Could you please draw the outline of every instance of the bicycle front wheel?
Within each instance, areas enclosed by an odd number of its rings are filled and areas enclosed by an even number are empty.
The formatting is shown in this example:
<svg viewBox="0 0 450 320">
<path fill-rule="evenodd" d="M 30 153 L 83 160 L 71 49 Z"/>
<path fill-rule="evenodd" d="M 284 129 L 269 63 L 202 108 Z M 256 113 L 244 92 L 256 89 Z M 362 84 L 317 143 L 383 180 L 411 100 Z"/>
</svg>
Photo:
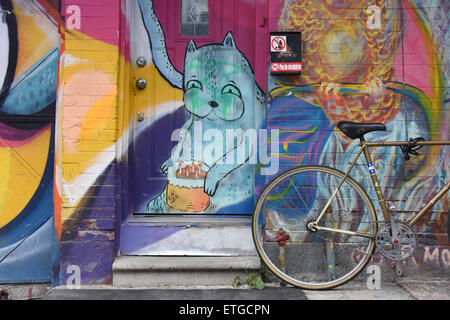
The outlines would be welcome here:
<svg viewBox="0 0 450 320">
<path fill-rule="evenodd" d="M 277 177 L 265 188 L 256 205 L 252 223 L 253 236 L 256 248 L 263 262 L 277 276 L 288 283 L 306 289 L 327 289 L 339 286 L 354 278 L 369 262 L 375 248 L 374 240 L 377 227 L 377 219 L 373 205 L 366 193 L 353 179 L 348 176 L 330 204 L 329 208 L 318 223 L 319 227 L 327 228 L 327 230 L 313 230 L 310 223 L 316 220 L 344 177 L 342 171 L 320 166 L 306 166 L 293 169 Z"/>
</svg>

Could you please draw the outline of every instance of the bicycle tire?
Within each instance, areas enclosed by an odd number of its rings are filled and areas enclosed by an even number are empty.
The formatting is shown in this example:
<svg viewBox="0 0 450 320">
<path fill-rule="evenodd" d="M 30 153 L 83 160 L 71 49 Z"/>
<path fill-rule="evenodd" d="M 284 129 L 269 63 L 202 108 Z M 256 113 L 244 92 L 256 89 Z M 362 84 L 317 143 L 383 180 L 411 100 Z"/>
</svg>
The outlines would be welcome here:
<svg viewBox="0 0 450 320">
<path fill-rule="evenodd" d="M 256 204 L 252 220 L 252 233 L 256 249 L 263 263 L 278 277 L 291 285 L 305 289 L 316 290 L 330 289 L 341 285 L 351 280 L 359 274 L 369 262 L 375 249 L 374 239 L 377 229 L 377 216 L 372 202 L 361 186 L 348 176 L 332 203 L 330 211 L 326 213 L 319 225 L 337 227 L 342 230 L 361 232 L 373 236 L 373 239 L 322 230 L 313 232 L 307 228 L 307 222 L 317 217 L 335 188 L 325 187 L 323 183 L 330 183 L 335 180 L 333 187 L 343 179 L 345 174 L 338 170 L 323 166 L 304 166 L 287 171 L 274 179 L 263 191 Z M 310 250 L 322 252 L 322 256 L 316 254 L 310 254 Z"/>
</svg>

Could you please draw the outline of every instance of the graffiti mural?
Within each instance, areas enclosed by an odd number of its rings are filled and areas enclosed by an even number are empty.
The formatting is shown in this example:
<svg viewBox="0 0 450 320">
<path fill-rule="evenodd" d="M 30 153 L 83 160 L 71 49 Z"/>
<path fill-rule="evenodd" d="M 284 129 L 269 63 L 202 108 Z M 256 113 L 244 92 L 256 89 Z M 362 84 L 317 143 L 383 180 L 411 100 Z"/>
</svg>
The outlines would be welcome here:
<svg viewBox="0 0 450 320">
<path fill-rule="evenodd" d="M 61 56 L 64 66 L 60 72 L 60 82 L 57 117 L 58 131 L 55 162 L 55 211 L 60 242 L 60 252 L 59 275 L 61 284 L 76 284 L 75 279 L 83 284 L 100 284 L 111 283 L 114 251 L 116 203 L 117 170 L 115 165 L 117 142 L 117 121 L 118 115 L 117 98 L 119 51 L 119 1 L 90 1 L 89 3 L 81 1 L 63 1 L 61 7 L 61 12 L 66 26 L 64 44 Z M 102 27 L 98 27 L 98 20 L 104 21 Z"/>
<path fill-rule="evenodd" d="M 321 164 L 337 168 L 345 172 L 359 145 L 359 141 L 350 140 L 335 127 L 340 120 L 360 122 L 381 122 L 387 126 L 387 132 L 367 134 L 366 140 L 371 141 L 404 141 L 417 137 L 433 140 L 448 140 L 448 93 L 446 89 L 448 81 L 448 63 L 440 59 L 449 59 L 439 50 L 448 45 L 447 31 L 439 28 L 448 28 L 448 18 L 423 6 L 420 1 L 393 0 L 389 1 L 303 1 L 287 0 L 271 5 L 272 15 L 280 18 L 271 28 L 276 29 L 301 31 L 304 48 L 303 56 L 304 66 L 302 74 L 297 76 L 269 77 L 270 106 L 267 118 L 267 127 L 280 127 L 280 144 L 279 148 L 280 166 L 286 170 L 298 165 Z M 430 199 L 448 180 L 448 147 L 423 149 L 422 155 L 406 163 L 399 148 L 373 149 L 374 161 L 386 199 L 392 200 L 399 218 L 407 218 L 421 207 L 423 201 Z M 448 196 L 444 198 L 429 215 L 431 222 L 422 224 L 416 228 L 423 239 L 433 234 L 431 243 L 446 242 L 446 213 L 448 209 Z M 351 174 L 362 186 L 367 187 L 371 199 L 377 199 L 362 158 Z M 272 223 L 283 224 L 285 218 L 281 212 L 271 212 Z M 431 30 L 430 22 L 434 17 L 438 21 Z M 440 5 L 448 11 L 448 5 L 441 1 Z"/>
<path fill-rule="evenodd" d="M 125 255 L 184 255 L 253 254 L 254 250 L 250 233 L 243 234 L 242 226 L 207 227 L 198 222 L 193 228 L 183 227 L 184 223 L 176 222 L 162 226 L 134 224 L 133 220 L 151 214 L 160 214 L 163 219 L 170 215 L 170 219 L 204 219 L 214 221 L 238 219 L 235 215 L 249 215 L 253 212 L 258 150 L 252 143 L 264 126 L 266 110 L 266 97 L 262 88 L 267 80 L 265 70 L 266 62 L 260 58 L 262 68 L 257 72 L 258 61 L 255 57 L 255 48 L 262 45 L 257 57 L 264 57 L 263 41 L 257 42 L 255 38 L 265 39 L 266 28 L 258 27 L 255 21 L 255 8 L 260 4 L 256 1 L 182 1 L 187 6 L 197 3 L 202 17 L 210 22 L 207 36 L 181 35 L 184 16 L 177 8 L 178 2 L 154 1 L 129 1 L 129 9 L 131 66 L 133 83 L 140 78 L 148 80 L 145 90 L 131 89 L 129 143 L 127 154 L 120 166 L 128 175 L 127 193 L 129 202 L 122 217 L 120 252 Z M 148 62 L 139 66 L 138 59 Z"/>
<path fill-rule="evenodd" d="M 261 128 L 265 117 L 265 107 L 264 94 L 255 82 L 255 74 L 243 53 L 238 50 L 231 31 L 226 34 L 221 44 L 208 44 L 197 48 L 195 42 L 191 40 L 187 45 L 183 74 L 173 67 L 166 50 L 163 30 L 153 10 L 152 1 L 139 1 L 140 7 L 152 46 L 158 49 L 152 51 L 153 59 L 158 70 L 171 85 L 184 91 L 183 96 L 185 119 L 175 148 L 160 165 L 162 172 L 167 175 L 167 183 L 156 197 L 147 200 L 145 212 L 152 213 L 187 213 L 191 212 L 214 213 L 228 213 L 230 207 L 239 204 L 241 212 L 250 212 L 253 204 L 254 174 L 254 164 L 249 163 L 250 158 L 254 157 L 257 151 L 248 146 L 245 134 L 250 130 Z"/>
<path fill-rule="evenodd" d="M 0 283 L 23 282 L 51 282 L 51 270 L 56 265 L 58 249 L 54 228 L 53 213 L 53 198 L 54 128 L 58 60 L 59 62 L 58 5 L 57 1 L 12 1 L 6 0 L 1 2 L 0 37 L 0 217 Z"/>
<path fill-rule="evenodd" d="M 168 213 L 226 216 L 252 213 L 255 199 L 274 176 L 295 166 L 306 164 L 321 164 L 345 170 L 358 145 L 336 130 L 336 124 L 342 120 L 385 123 L 388 131 L 366 135 L 368 140 L 405 140 L 419 136 L 435 140 L 449 140 L 449 24 L 450 2 L 443 0 L 433 0 L 431 6 L 426 0 L 353 0 L 189 1 L 184 4 L 202 3 L 183 17 L 172 1 L 113 1 L 1 0 L 0 18 L 0 283 L 54 281 L 64 285 L 78 274 L 83 285 L 112 283 L 112 267 L 116 256 L 127 254 L 229 254 L 254 252 L 251 234 L 235 228 L 217 230 L 204 225 L 188 228 L 182 223 L 155 227 L 148 225 L 132 214 Z M 397 209 L 399 219 L 406 219 L 446 181 L 450 173 L 448 148 L 422 149 L 421 156 L 405 161 L 399 148 L 374 149 L 374 162 L 386 196 Z M 301 75 L 273 76 L 268 74 L 266 37 L 269 31 L 301 31 L 303 41 L 303 71 Z M 448 268 L 447 228 L 449 200 L 447 196 L 428 213 L 431 222 L 416 225 L 424 254 L 414 258 L 416 262 Z M 279 167 L 268 175 L 261 174 L 260 151 L 262 141 L 252 145 L 251 140 L 261 129 L 266 130 L 268 155 L 279 160 Z M 365 166 L 361 161 L 351 174 L 364 187 L 370 186 Z M 281 212 L 270 213 L 273 224 L 287 223 Z M 192 21 L 201 21 L 200 34 L 190 36 Z M 135 84 L 139 78 L 147 79 L 147 89 L 138 91 Z M 185 34 L 178 34 L 182 25 L 190 25 Z M 145 57 L 143 66 L 137 66 L 136 57 Z M 133 225 L 131 217 L 142 221 Z"/>
</svg>

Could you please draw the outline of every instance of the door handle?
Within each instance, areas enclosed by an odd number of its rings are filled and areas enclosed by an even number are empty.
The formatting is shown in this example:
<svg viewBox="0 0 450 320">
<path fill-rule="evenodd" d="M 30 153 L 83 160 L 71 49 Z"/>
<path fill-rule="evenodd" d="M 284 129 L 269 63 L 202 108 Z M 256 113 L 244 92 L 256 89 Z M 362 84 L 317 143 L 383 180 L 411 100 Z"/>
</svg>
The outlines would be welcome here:
<svg viewBox="0 0 450 320">
<path fill-rule="evenodd" d="M 147 86 L 147 81 L 143 78 L 139 78 L 136 82 L 136 88 L 139 90 L 144 90 Z"/>
<path fill-rule="evenodd" d="M 141 56 L 136 59 L 136 65 L 141 68 L 144 68 L 146 66 L 147 62 L 145 58 L 146 57 Z"/>
<path fill-rule="evenodd" d="M 144 121 L 144 112 L 137 112 L 137 121 L 141 122 Z"/>
</svg>

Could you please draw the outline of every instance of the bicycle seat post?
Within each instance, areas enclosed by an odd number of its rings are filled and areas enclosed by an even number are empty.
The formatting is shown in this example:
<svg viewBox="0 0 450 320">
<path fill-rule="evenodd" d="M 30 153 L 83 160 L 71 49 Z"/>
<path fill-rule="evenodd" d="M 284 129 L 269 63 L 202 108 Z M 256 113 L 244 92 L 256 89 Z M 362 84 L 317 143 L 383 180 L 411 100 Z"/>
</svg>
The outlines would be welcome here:
<svg viewBox="0 0 450 320">
<path fill-rule="evenodd" d="M 360 146 L 362 147 L 366 141 L 363 135 L 362 137 L 361 135 L 360 140 Z"/>
</svg>

